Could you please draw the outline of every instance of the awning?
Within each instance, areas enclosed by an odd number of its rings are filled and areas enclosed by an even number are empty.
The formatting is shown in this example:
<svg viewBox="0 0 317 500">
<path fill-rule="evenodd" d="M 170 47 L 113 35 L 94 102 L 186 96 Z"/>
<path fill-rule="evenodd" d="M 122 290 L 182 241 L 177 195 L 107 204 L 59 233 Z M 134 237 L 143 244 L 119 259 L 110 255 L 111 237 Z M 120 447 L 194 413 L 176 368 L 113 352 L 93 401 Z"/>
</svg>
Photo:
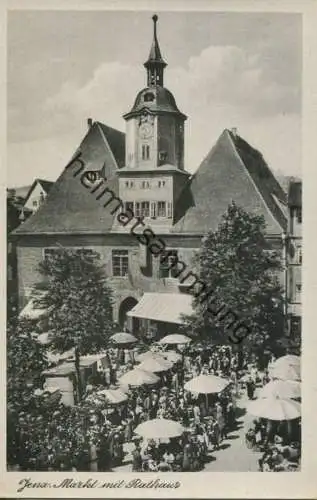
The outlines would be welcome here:
<svg viewBox="0 0 317 500">
<path fill-rule="evenodd" d="M 183 315 L 189 315 L 193 314 L 192 301 L 192 296 L 180 293 L 145 293 L 139 302 L 132 310 L 127 313 L 129 316 L 146 319 L 171 323 L 183 324 L 181 317 Z"/>
<path fill-rule="evenodd" d="M 35 307 L 34 300 L 35 299 L 30 299 L 30 300 L 27 304 L 21 311 L 19 314 L 19 317 L 24 318 L 31 319 L 35 319 L 35 320 L 40 318 L 47 313 L 47 309 L 42 309 Z"/>
</svg>

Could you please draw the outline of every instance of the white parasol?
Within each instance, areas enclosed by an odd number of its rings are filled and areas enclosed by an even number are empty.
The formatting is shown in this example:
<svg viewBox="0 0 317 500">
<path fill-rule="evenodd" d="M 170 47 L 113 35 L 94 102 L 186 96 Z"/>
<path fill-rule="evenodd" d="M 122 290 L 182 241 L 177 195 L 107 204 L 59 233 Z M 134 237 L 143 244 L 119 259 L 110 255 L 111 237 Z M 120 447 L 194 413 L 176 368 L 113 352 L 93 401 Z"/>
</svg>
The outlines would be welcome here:
<svg viewBox="0 0 317 500">
<path fill-rule="evenodd" d="M 300 367 L 299 365 L 295 366 L 296 365 L 287 365 L 282 364 L 278 365 L 274 365 L 269 369 L 269 373 L 271 377 L 271 378 L 284 380 L 299 381 L 301 380 Z"/>
<path fill-rule="evenodd" d="M 182 435 L 185 429 L 180 423 L 171 420 L 158 418 L 158 419 L 149 420 L 137 426 L 134 432 L 144 438 L 151 439 L 164 439 L 176 437 Z"/>
<path fill-rule="evenodd" d="M 160 344 L 186 344 L 192 341 L 191 340 L 189 337 L 188 337 L 184 335 L 180 334 L 171 334 L 166 336 L 159 341 Z"/>
<path fill-rule="evenodd" d="M 165 358 L 164 358 L 162 353 L 155 352 L 151 351 L 147 351 L 137 355 L 135 356 L 136 361 L 141 362 L 150 359 L 154 359 L 163 360 L 163 362 Z"/>
<path fill-rule="evenodd" d="M 124 402 L 128 399 L 126 394 L 125 394 L 119 389 L 106 389 L 99 391 L 96 393 L 96 397 L 104 399 L 108 404 L 119 404 Z"/>
<path fill-rule="evenodd" d="M 173 364 L 167 360 L 163 359 L 151 358 L 147 359 L 145 359 L 138 367 L 139 369 L 154 373 L 166 371 L 172 368 Z"/>
<path fill-rule="evenodd" d="M 127 372 L 119 378 L 119 383 L 120 385 L 136 387 L 144 385 L 149 385 L 156 384 L 160 380 L 158 376 L 153 373 L 142 370 L 138 367 Z"/>
<path fill-rule="evenodd" d="M 286 380 L 273 380 L 268 383 L 258 391 L 258 398 L 268 398 L 275 397 L 289 399 L 287 398 L 297 399 L 301 397 L 301 386 L 300 382 L 296 381 Z"/>
<path fill-rule="evenodd" d="M 206 394 L 217 393 L 221 392 L 224 388 L 228 386 L 230 382 L 227 380 L 217 376 L 213 375 L 200 375 L 185 383 L 184 389 L 193 393 L 199 393 Z"/>
<path fill-rule="evenodd" d="M 290 420 L 301 417 L 301 405 L 297 402 L 290 399 L 284 399 L 269 397 L 271 398 L 264 398 L 258 399 L 249 403 L 247 407 L 247 412 L 255 416 L 272 420 L 280 421 L 285 420 Z"/>
<path fill-rule="evenodd" d="M 118 332 L 110 337 L 110 340 L 116 343 L 117 344 L 126 344 L 138 342 L 138 339 L 132 335 L 128 333 L 124 332 Z"/>
</svg>

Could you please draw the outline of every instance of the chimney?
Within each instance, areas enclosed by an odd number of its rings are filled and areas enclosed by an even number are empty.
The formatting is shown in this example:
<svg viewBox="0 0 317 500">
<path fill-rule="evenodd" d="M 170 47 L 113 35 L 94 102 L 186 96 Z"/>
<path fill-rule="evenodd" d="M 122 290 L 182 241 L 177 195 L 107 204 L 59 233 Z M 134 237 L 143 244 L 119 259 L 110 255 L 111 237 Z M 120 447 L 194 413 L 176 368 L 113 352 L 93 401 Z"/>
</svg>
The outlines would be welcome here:
<svg viewBox="0 0 317 500">
<path fill-rule="evenodd" d="M 235 127 L 231 128 L 231 132 L 234 138 L 238 137 L 237 136 L 237 129 L 238 128 Z"/>
<path fill-rule="evenodd" d="M 88 128 L 89 130 L 92 126 L 93 122 L 92 118 L 88 118 L 87 120 Z"/>
</svg>

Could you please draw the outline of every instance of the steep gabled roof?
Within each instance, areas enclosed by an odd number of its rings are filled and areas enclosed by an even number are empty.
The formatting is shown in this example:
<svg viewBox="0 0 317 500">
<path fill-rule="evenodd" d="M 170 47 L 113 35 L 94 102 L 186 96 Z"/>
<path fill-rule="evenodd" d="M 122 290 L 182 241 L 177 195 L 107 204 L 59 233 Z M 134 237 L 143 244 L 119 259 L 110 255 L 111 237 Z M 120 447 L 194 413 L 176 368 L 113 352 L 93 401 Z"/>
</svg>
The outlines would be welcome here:
<svg viewBox="0 0 317 500">
<path fill-rule="evenodd" d="M 18 235 L 23 234 L 72 233 L 107 233 L 111 228 L 114 216 L 110 214 L 110 210 L 103 207 L 88 190 L 80 183 L 79 176 L 73 177 L 79 167 L 78 163 L 65 168 L 51 189 L 45 201 L 35 213 L 14 232 Z M 115 171 L 122 166 L 125 153 L 125 134 L 95 121 L 87 133 L 73 157 L 80 151 L 87 170 L 102 170 L 107 180 L 107 187 L 118 193 L 118 180 Z"/>
<path fill-rule="evenodd" d="M 39 183 L 46 193 L 47 194 L 48 194 L 54 182 L 38 178 L 34 180 L 27 193 L 25 197 L 24 202 L 26 204 L 35 188 L 38 183 Z"/>
<path fill-rule="evenodd" d="M 287 222 L 285 215 L 276 201 L 275 196 L 283 205 L 287 203 L 285 194 L 259 152 L 238 136 L 234 135 L 229 130 L 225 130 L 184 189 L 176 205 L 176 222 L 171 232 L 178 233 L 194 233 L 203 234 L 210 230 L 216 230 L 222 216 L 226 211 L 229 204 L 233 201 L 247 211 L 264 216 L 267 226 L 268 234 L 279 234 L 286 228 Z"/>
<path fill-rule="evenodd" d="M 49 192 L 51 188 L 54 183 L 55 182 L 43 179 L 36 179 L 41 185 L 47 194 Z"/>
</svg>

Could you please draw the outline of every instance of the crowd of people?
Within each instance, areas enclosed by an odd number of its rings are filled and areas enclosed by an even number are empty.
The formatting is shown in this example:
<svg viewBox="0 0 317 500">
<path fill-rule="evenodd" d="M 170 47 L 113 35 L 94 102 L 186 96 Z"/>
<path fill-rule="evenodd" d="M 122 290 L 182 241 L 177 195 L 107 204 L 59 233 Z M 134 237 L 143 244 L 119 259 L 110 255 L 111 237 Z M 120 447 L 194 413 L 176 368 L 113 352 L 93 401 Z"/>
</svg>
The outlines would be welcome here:
<svg viewBox="0 0 317 500">
<path fill-rule="evenodd" d="M 227 347 L 204 349 L 192 347 L 186 349 L 178 362 L 169 370 L 160 373 L 160 380 L 157 384 L 138 387 L 129 387 L 127 393 L 128 398 L 126 402 L 105 411 L 99 410 L 100 419 L 107 427 L 107 431 L 103 430 L 103 434 L 108 437 L 99 448 L 99 453 L 102 463 L 98 464 L 100 470 L 106 470 L 122 463 L 124 456 L 124 443 L 134 442 L 134 449 L 132 453 L 132 466 L 133 470 L 192 470 L 200 470 L 209 453 L 220 448 L 221 442 L 235 426 L 235 408 L 237 392 L 237 357 Z M 138 353 L 119 352 L 113 349 L 108 352 L 109 357 L 103 364 L 98 376 L 90 379 L 86 391 L 86 400 L 92 403 L 96 395 L 103 387 L 114 388 L 122 375 L 133 368 L 133 360 Z M 181 423 L 185 430 L 183 435 L 168 442 L 145 440 L 141 443 L 140 439 L 133 432 L 139 424 L 157 418 L 163 418 Z M 206 395 L 195 395 L 184 389 L 184 383 L 201 374 L 214 374 L 228 379 L 228 386 L 221 393 Z"/>
<path fill-rule="evenodd" d="M 43 401 L 21 413 L 14 419 L 16 427 L 9 432 L 10 439 L 14 440 L 16 453 L 15 461 L 24 470 L 88 470 L 111 471 L 129 460 L 132 471 L 201 471 L 213 452 L 221 448 L 221 443 L 236 426 L 236 401 L 245 387 L 249 399 L 253 399 L 256 386 L 267 382 L 268 372 L 260 373 L 254 363 L 239 366 L 237 355 L 228 347 L 223 346 L 203 347 L 194 344 L 185 348 L 171 368 L 159 373 L 159 380 L 156 384 L 124 387 L 120 386 L 120 378 L 127 372 L 137 366 L 138 350 L 110 348 L 103 358 L 97 373 L 89 377 L 82 402 L 71 408 L 55 401 L 55 408 L 43 405 Z M 282 470 L 288 457 L 298 457 L 297 448 L 282 437 L 282 442 L 276 443 L 276 436 L 283 434 L 280 429 L 268 429 L 267 421 L 260 419 L 253 422 L 253 426 L 246 435 L 246 446 L 263 451 L 263 455 L 259 462 L 259 470 Z M 179 422 L 184 430 L 181 435 L 167 439 L 144 439 L 134 432 L 141 423 L 161 418 Z M 195 394 L 183 388 L 187 381 L 204 374 L 216 375 L 228 381 L 222 391 L 211 394 Z M 106 403 L 97 396 L 103 389 L 122 389 L 126 396 L 121 403 Z M 163 350 L 154 347 L 154 355 Z M 42 405 L 40 415 L 37 405 Z"/>
</svg>

